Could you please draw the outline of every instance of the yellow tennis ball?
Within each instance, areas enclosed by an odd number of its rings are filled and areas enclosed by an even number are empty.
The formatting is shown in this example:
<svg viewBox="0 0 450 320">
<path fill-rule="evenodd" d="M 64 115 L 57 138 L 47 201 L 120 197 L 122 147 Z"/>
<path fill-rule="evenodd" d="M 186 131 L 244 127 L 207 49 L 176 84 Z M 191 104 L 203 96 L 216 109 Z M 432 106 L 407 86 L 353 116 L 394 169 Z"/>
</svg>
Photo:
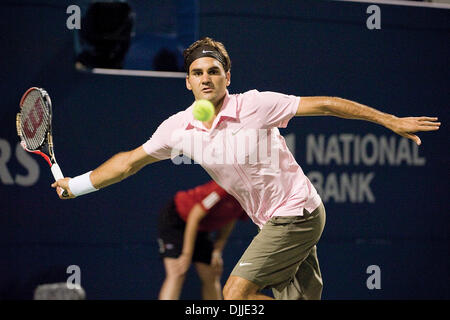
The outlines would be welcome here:
<svg viewBox="0 0 450 320">
<path fill-rule="evenodd" d="M 214 106 L 209 100 L 201 99 L 202 100 L 198 100 L 194 103 L 193 110 L 193 114 L 194 118 L 200 121 L 208 121 L 213 117 L 215 110 Z"/>
</svg>

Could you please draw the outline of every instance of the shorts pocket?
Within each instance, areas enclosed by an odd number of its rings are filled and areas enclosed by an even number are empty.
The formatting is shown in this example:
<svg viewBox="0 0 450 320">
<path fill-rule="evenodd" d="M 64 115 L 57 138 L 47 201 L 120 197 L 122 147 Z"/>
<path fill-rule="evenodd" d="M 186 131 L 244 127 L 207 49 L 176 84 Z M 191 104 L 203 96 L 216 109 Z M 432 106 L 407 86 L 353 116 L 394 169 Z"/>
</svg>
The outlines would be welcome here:
<svg viewBox="0 0 450 320">
<path fill-rule="evenodd" d="M 276 217 L 272 217 L 267 223 L 271 225 L 276 226 L 288 225 L 296 221 L 297 216 L 274 216 Z"/>
</svg>

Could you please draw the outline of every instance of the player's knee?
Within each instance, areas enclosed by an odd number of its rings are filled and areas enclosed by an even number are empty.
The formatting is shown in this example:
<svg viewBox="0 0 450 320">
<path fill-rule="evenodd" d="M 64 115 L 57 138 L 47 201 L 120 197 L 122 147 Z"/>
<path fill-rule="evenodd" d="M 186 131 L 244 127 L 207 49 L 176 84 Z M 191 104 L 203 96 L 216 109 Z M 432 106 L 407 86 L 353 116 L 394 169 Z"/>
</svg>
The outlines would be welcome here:
<svg viewBox="0 0 450 320">
<path fill-rule="evenodd" d="M 246 300 L 248 299 L 248 295 L 246 295 L 238 290 L 234 290 L 236 289 L 232 287 L 228 287 L 223 289 L 223 294 L 224 300 Z"/>
<path fill-rule="evenodd" d="M 234 279 L 229 279 L 225 285 L 223 289 L 223 296 L 225 300 L 247 300 L 249 295 L 248 294 L 248 290 L 246 290 L 240 286 L 238 282 L 233 280 Z"/>
<path fill-rule="evenodd" d="M 222 293 L 225 300 L 232 300 L 232 285 L 231 285 L 227 282 L 223 288 Z"/>
</svg>

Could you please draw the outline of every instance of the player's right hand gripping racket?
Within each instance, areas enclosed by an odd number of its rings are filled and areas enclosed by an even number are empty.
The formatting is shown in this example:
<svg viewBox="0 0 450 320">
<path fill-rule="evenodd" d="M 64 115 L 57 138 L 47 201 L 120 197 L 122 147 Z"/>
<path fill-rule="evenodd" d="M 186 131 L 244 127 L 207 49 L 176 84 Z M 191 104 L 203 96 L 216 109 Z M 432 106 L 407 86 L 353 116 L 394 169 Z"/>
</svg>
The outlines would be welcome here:
<svg viewBox="0 0 450 320">
<path fill-rule="evenodd" d="M 55 180 L 63 179 L 64 177 L 60 168 L 56 161 L 54 153 L 51 121 L 52 123 L 52 107 L 51 100 L 47 92 L 43 88 L 32 87 L 25 92 L 20 101 L 20 108 L 21 112 L 16 115 L 16 125 L 18 134 L 21 139 L 21 146 L 28 152 L 41 155 L 49 164 Z M 63 196 L 69 196 L 65 189 L 62 193 Z"/>
</svg>

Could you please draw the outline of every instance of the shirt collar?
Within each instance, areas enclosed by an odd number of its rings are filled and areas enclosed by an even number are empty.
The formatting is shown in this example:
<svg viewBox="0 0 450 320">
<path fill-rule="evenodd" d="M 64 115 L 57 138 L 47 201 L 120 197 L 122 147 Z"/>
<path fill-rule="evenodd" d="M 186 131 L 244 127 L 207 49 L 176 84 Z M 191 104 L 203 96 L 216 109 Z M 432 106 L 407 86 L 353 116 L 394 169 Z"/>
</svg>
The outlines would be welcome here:
<svg viewBox="0 0 450 320">
<path fill-rule="evenodd" d="M 233 98 L 232 100 L 227 89 L 222 106 L 221 110 L 214 121 L 212 126 L 210 130 L 212 130 L 221 122 L 228 119 L 238 119 L 236 102 Z M 202 122 L 194 118 L 192 113 L 192 109 L 193 105 L 192 105 L 186 110 L 188 113 L 188 122 L 185 128 L 185 130 L 196 128 L 200 129 L 204 131 L 207 131 Z"/>
</svg>

